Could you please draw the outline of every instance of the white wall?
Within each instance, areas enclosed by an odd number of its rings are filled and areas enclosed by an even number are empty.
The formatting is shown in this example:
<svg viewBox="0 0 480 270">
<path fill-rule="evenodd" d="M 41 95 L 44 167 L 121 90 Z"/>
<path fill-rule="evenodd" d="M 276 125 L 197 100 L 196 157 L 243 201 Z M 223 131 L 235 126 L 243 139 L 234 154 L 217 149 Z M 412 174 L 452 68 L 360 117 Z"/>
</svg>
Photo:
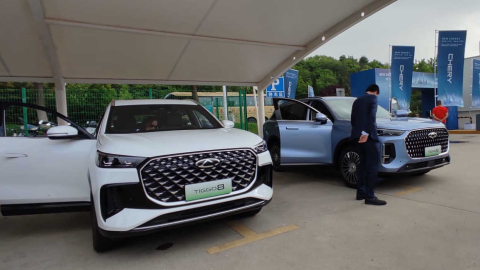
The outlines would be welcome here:
<svg viewBox="0 0 480 270">
<path fill-rule="evenodd" d="M 463 89 L 464 103 L 464 107 L 458 107 L 458 117 L 464 117 L 469 116 L 473 118 L 473 123 L 476 123 L 476 114 L 480 114 L 480 109 L 471 109 L 472 99 L 471 95 L 472 93 L 472 87 L 473 63 L 473 59 L 480 59 L 480 56 L 475 56 L 477 57 L 466 58 L 464 62 L 464 72 Z M 464 124 L 469 123 L 469 119 L 465 119 L 459 118 L 459 129 L 464 129 Z"/>
</svg>

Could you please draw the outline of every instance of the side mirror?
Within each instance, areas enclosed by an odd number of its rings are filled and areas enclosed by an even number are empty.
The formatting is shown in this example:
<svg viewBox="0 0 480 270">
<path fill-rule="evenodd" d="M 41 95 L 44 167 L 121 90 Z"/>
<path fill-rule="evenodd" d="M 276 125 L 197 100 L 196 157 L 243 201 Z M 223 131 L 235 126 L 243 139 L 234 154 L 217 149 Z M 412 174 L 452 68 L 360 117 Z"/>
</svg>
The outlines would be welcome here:
<svg viewBox="0 0 480 270">
<path fill-rule="evenodd" d="M 328 120 L 328 118 L 326 117 L 327 116 L 321 113 L 316 113 L 315 121 L 318 122 L 320 122 L 320 124 L 326 124 Z"/>
<path fill-rule="evenodd" d="M 53 139 L 70 139 L 75 137 L 78 136 L 78 130 L 72 127 L 67 125 L 62 125 L 64 126 L 58 126 L 50 128 L 47 132 L 47 134 L 48 138 Z"/>
<path fill-rule="evenodd" d="M 234 122 L 233 122 L 229 120 L 222 120 L 222 124 L 223 124 L 225 128 L 233 128 L 234 126 Z"/>
<path fill-rule="evenodd" d="M 407 117 L 408 115 L 408 111 L 404 110 L 399 110 L 395 112 L 395 115 L 398 117 Z"/>
</svg>

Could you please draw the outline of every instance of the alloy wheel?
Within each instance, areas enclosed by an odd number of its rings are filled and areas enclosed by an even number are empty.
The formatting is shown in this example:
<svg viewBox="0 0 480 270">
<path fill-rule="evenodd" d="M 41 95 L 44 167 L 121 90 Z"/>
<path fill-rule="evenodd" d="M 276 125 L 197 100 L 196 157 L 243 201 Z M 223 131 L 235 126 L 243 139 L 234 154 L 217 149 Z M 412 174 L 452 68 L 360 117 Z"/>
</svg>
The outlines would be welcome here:
<svg viewBox="0 0 480 270">
<path fill-rule="evenodd" d="M 350 152 L 345 153 L 342 159 L 341 166 L 341 172 L 344 179 L 349 183 L 353 185 L 356 185 L 357 181 L 357 170 L 360 163 L 360 157 L 358 153 L 352 151 L 348 151 Z"/>
</svg>

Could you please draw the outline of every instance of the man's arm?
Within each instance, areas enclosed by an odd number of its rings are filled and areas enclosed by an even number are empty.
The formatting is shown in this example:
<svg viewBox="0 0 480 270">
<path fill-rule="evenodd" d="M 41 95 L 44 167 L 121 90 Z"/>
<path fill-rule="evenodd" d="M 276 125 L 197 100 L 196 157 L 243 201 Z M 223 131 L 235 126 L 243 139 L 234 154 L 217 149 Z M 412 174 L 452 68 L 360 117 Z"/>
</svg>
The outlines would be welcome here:
<svg viewBox="0 0 480 270">
<path fill-rule="evenodd" d="M 369 136 L 373 131 L 376 118 L 376 114 L 378 105 L 378 103 L 376 96 L 375 98 L 371 99 L 370 103 L 367 107 L 368 109 L 367 120 L 365 125 L 363 129 L 362 130 L 362 134 L 359 140 L 359 143 L 365 143 L 368 139 Z"/>
<path fill-rule="evenodd" d="M 433 113 L 432 112 L 433 118 L 434 120 L 439 121 L 444 121 L 439 118 Z"/>
<path fill-rule="evenodd" d="M 376 96 L 375 98 L 371 100 L 371 102 L 368 107 L 368 111 L 367 126 L 365 132 L 369 134 L 370 134 L 373 132 L 376 119 L 376 115 L 378 106 L 378 102 Z"/>
<path fill-rule="evenodd" d="M 448 118 L 449 114 L 447 111 L 446 116 L 440 121 L 442 122 Z"/>
</svg>

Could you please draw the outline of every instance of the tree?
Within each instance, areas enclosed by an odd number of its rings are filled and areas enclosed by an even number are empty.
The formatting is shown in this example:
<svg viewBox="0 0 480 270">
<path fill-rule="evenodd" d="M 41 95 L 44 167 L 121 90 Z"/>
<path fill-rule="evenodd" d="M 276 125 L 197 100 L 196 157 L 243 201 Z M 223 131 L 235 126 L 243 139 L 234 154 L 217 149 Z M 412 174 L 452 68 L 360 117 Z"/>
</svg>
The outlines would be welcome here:
<svg viewBox="0 0 480 270">
<path fill-rule="evenodd" d="M 364 70 L 364 67 L 368 65 L 369 61 L 367 57 L 363 56 L 359 59 L 359 64 L 361 69 Z"/>
</svg>

